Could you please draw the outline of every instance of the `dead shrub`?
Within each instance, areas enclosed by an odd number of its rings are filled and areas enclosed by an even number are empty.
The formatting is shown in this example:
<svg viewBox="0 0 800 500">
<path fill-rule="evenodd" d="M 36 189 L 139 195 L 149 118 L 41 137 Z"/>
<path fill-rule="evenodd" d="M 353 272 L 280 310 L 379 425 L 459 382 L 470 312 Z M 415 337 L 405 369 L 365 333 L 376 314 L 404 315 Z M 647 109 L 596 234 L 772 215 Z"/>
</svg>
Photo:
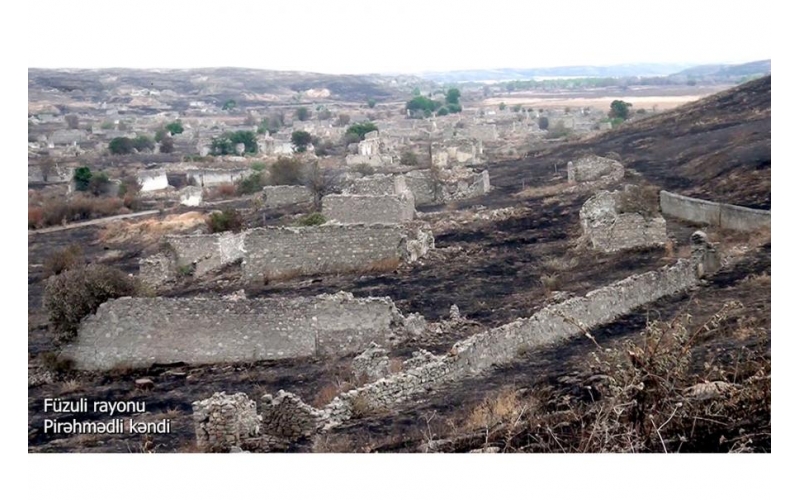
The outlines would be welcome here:
<svg viewBox="0 0 800 500">
<path fill-rule="evenodd" d="M 511 388 L 505 388 L 497 394 L 486 398 L 471 411 L 464 422 L 465 428 L 469 430 L 482 430 L 487 433 L 496 427 L 501 424 L 512 424 L 519 423 L 529 407 L 522 400 L 515 389 Z"/>
<path fill-rule="evenodd" d="M 47 312 L 51 328 L 55 331 L 59 340 L 70 340 L 76 333 L 81 320 L 88 315 L 94 313 L 102 302 L 115 298 L 138 295 L 138 281 L 119 270 L 108 266 L 94 264 L 64 271 L 47 279 L 42 303 Z"/>
<path fill-rule="evenodd" d="M 74 362 L 70 359 L 61 357 L 59 353 L 50 351 L 41 354 L 39 357 L 43 367 L 47 370 L 59 374 L 63 374 L 71 372 L 74 368 Z"/>
<path fill-rule="evenodd" d="M 540 280 L 545 291 L 548 294 L 556 290 L 560 284 L 560 280 L 558 274 L 545 274 L 540 277 Z"/>
<path fill-rule="evenodd" d="M 66 223 L 130 213 L 121 199 L 108 197 L 95 197 L 82 194 L 78 194 L 68 200 L 64 199 L 51 199 L 46 201 L 42 207 L 42 215 L 41 226 L 52 226 Z"/>
<path fill-rule="evenodd" d="M 368 417 L 375 414 L 377 410 L 363 393 L 359 393 L 350 399 L 351 415 L 355 419 Z"/>
<path fill-rule="evenodd" d="M 206 219 L 206 224 L 211 233 L 216 233 L 228 231 L 238 232 L 238 231 L 242 230 L 244 223 L 241 214 L 235 209 L 228 208 L 220 212 L 212 212 Z"/>
<path fill-rule="evenodd" d="M 542 266 L 549 271 L 554 272 L 565 272 L 573 269 L 577 267 L 579 263 L 578 259 L 575 257 L 565 257 L 550 257 L 542 261 Z"/>
<path fill-rule="evenodd" d="M 29 229 L 37 229 L 42 227 L 44 219 L 44 212 L 42 208 L 34 206 L 29 206 L 28 211 L 28 225 Z"/>
<path fill-rule="evenodd" d="M 82 248 L 77 244 L 74 243 L 63 249 L 55 251 L 46 257 L 43 264 L 45 278 L 46 277 L 59 274 L 67 270 L 80 266 L 84 264 L 84 257 Z"/>
<path fill-rule="evenodd" d="M 363 272 L 373 274 L 390 272 L 396 270 L 400 265 L 402 261 L 398 258 L 387 258 L 367 264 L 362 269 Z"/>
<path fill-rule="evenodd" d="M 207 197 L 210 200 L 215 200 L 235 198 L 238 194 L 238 191 L 236 185 L 228 183 L 222 184 L 210 190 Z"/>
<path fill-rule="evenodd" d="M 325 406 L 342 393 L 350 390 L 355 387 L 346 382 L 332 382 L 323 386 L 317 393 L 312 403 L 313 406 L 317 408 L 321 408 Z"/>
</svg>

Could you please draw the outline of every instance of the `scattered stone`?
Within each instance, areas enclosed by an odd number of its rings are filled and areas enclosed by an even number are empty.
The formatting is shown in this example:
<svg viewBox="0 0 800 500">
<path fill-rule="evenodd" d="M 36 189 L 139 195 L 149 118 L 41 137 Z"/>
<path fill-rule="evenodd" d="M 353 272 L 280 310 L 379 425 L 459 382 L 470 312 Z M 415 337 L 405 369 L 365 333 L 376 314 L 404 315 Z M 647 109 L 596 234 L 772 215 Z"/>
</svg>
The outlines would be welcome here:
<svg viewBox="0 0 800 500">
<path fill-rule="evenodd" d="M 352 370 L 357 380 L 367 382 L 371 382 L 389 375 L 390 371 L 390 364 L 387 350 L 373 342 L 365 351 L 354 358 L 352 362 Z"/>
<path fill-rule="evenodd" d="M 135 380 L 135 384 L 137 388 L 147 390 L 153 389 L 155 386 L 154 382 L 151 379 L 147 378 L 141 378 Z"/>
</svg>

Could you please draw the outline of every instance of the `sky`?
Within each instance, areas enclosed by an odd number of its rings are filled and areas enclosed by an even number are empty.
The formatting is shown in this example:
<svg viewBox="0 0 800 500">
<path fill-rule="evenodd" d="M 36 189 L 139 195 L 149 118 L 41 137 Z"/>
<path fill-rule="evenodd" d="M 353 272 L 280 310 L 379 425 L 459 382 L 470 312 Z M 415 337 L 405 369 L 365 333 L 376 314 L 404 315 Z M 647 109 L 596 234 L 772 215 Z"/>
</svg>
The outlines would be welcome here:
<svg viewBox="0 0 800 500">
<path fill-rule="evenodd" d="M 27 31 L 28 67 L 81 67 L 189 68 L 226 66 L 333 73 L 411 73 L 462 69 L 519 68 L 659 62 L 696 64 L 715 63 L 738 63 L 771 58 L 769 28 L 772 15 L 771 2 L 672 0 L 665 2 L 615 0 L 589 1 L 584 0 L 456 2 L 406 0 L 340 1 L 283 1 L 187 2 L 140 0 L 133 2 L 47 0 L 29 4 L 31 22 Z"/>
</svg>

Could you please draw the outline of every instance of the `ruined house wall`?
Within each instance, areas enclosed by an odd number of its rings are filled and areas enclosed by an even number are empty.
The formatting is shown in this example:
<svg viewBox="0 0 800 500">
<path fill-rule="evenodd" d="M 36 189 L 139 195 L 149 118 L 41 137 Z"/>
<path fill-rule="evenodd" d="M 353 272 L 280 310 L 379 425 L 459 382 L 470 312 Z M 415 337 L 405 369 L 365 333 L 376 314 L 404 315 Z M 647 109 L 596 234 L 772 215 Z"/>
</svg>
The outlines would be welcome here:
<svg viewBox="0 0 800 500">
<path fill-rule="evenodd" d="M 280 185 L 276 186 L 267 186 L 263 188 L 262 195 L 262 199 L 266 208 L 274 208 L 303 203 L 312 203 L 314 198 L 313 194 L 309 189 L 304 186 L 297 186 Z"/>
<path fill-rule="evenodd" d="M 415 215 L 414 199 L 410 192 L 399 195 L 329 195 L 322 198 L 322 213 L 326 220 L 338 222 L 344 224 L 397 224 L 413 220 Z"/>
<path fill-rule="evenodd" d="M 741 231 L 749 231 L 771 226 L 771 212 L 767 210 L 760 210 L 728 204 L 719 203 L 688 197 L 665 191 L 660 191 L 660 202 L 661 210 L 664 214 L 697 223 Z"/>
<path fill-rule="evenodd" d="M 637 213 L 617 213 L 618 196 L 623 192 L 600 191 L 585 202 L 581 208 L 579 216 L 584 234 L 588 237 L 593 247 L 605 252 L 614 252 L 627 249 L 654 247 L 665 244 L 667 240 L 666 223 L 661 215 L 647 216 Z"/>
<path fill-rule="evenodd" d="M 225 184 L 232 184 L 240 180 L 248 174 L 250 170 L 244 169 L 222 170 L 196 169 L 186 171 L 187 178 L 193 180 L 198 186 L 205 187 L 210 187 Z"/>
<path fill-rule="evenodd" d="M 325 407 L 325 420 L 320 426 L 332 427 L 351 417 L 354 400 L 376 407 L 390 406 L 411 398 L 447 382 L 474 375 L 489 369 L 496 365 L 513 361 L 524 350 L 548 345 L 581 335 L 584 331 L 609 322 L 643 305 L 694 286 L 698 281 L 693 260 L 680 260 L 674 265 L 630 277 L 577 298 L 547 307 L 528 318 L 518 320 L 473 336 L 457 343 L 446 356 L 430 356 L 429 362 L 342 394 Z"/>
<path fill-rule="evenodd" d="M 165 189 L 169 187 L 167 176 L 165 170 L 158 170 L 156 171 L 142 171 L 137 174 L 139 184 L 140 184 L 142 193 L 143 192 L 155 191 Z"/>
<path fill-rule="evenodd" d="M 195 364 L 242 362 L 323 355 L 338 355 L 357 352 L 372 344 L 387 345 L 403 320 L 389 298 L 355 298 L 349 293 L 313 297 L 261 299 L 191 298 L 120 298 L 102 304 L 96 313 L 82 320 L 76 340 L 64 349 L 64 354 L 74 360 L 79 370 L 110 369 L 116 366 L 147 367 L 154 363 L 182 363 Z"/>
<path fill-rule="evenodd" d="M 245 440 L 257 436 L 260 432 L 260 417 L 257 412 L 255 402 L 251 400 L 243 393 L 228 395 L 222 392 L 214 394 L 205 400 L 197 401 L 192 404 L 193 413 L 192 417 L 195 425 L 196 441 L 199 449 L 204 452 L 230 452 L 232 447 L 242 445 Z"/>
<path fill-rule="evenodd" d="M 620 163 L 611 159 L 593 155 L 589 155 L 578 159 L 574 162 L 569 162 L 567 168 L 568 179 L 569 183 L 595 181 L 607 177 L 617 180 L 622 179 L 624 172 L 624 166 Z"/>
<path fill-rule="evenodd" d="M 243 277 L 250 282 L 260 282 L 266 279 L 274 279 L 289 275 L 312 275 L 360 270 L 373 264 L 388 263 L 401 260 L 414 260 L 425 253 L 433 244 L 429 229 L 391 225 L 326 224 L 321 226 L 301 227 L 276 227 L 258 228 L 248 231 L 245 238 L 245 257 L 243 263 Z M 430 242 L 423 242 L 430 235 Z"/>
<path fill-rule="evenodd" d="M 199 276 L 218 269 L 244 257 L 244 233 L 236 233 L 226 232 L 224 233 L 193 235 L 172 235 L 165 237 L 165 241 L 172 250 L 176 258 L 176 267 L 181 268 L 187 266 L 194 266 L 193 274 Z"/>
<path fill-rule="evenodd" d="M 359 195 L 374 195 L 372 196 L 400 194 L 405 191 L 409 190 L 404 176 L 400 175 L 375 174 L 370 176 L 363 177 L 350 180 L 348 184 L 343 191 L 344 194 Z"/>
</svg>

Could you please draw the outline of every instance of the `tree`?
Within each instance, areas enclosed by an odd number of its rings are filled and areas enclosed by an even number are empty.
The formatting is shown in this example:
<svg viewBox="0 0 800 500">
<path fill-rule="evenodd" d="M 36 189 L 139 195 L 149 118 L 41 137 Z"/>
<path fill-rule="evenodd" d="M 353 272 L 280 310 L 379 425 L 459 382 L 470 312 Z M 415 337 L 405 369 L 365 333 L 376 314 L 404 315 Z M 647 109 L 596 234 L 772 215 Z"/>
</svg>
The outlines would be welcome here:
<svg viewBox="0 0 800 500">
<path fill-rule="evenodd" d="M 83 166 L 75 169 L 73 176 L 73 180 L 75 184 L 75 189 L 78 191 L 88 191 L 89 187 L 92 177 L 92 173 L 89 167 Z"/>
<path fill-rule="evenodd" d="M 296 109 L 295 114 L 296 118 L 300 121 L 305 121 L 311 118 L 311 112 L 305 107 L 301 107 Z"/>
<path fill-rule="evenodd" d="M 109 143 L 109 149 L 112 154 L 129 154 L 133 152 L 134 148 L 133 142 L 130 138 L 124 137 L 119 137 L 112 139 Z"/>
<path fill-rule="evenodd" d="M 159 142 L 159 152 L 167 154 L 174 152 L 174 141 L 172 137 L 168 135 L 164 135 Z"/>
<path fill-rule="evenodd" d="M 110 180 L 107 174 L 103 172 L 99 172 L 97 173 L 93 173 L 89 182 L 88 189 L 94 196 L 100 196 L 106 192 L 110 184 Z"/>
<path fill-rule="evenodd" d="M 240 130 L 238 131 L 228 133 L 229 138 L 234 147 L 234 153 L 236 144 L 243 144 L 245 148 L 244 153 L 250 153 L 254 154 L 258 152 L 258 146 L 255 134 L 251 131 Z"/>
<path fill-rule="evenodd" d="M 427 111 L 432 113 L 440 107 L 441 103 L 435 101 L 423 96 L 417 96 L 412 99 L 406 103 L 406 109 L 410 111 Z"/>
<path fill-rule="evenodd" d="M 236 105 L 236 101 L 232 99 L 227 99 L 224 103 L 222 107 L 223 110 L 231 110 L 235 108 L 237 104 Z"/>
<path fill-rule="evenodd" d="M 307 151 L 308 145 L 312 143 L 312 137 L 310 133 L 305 131 L 297 130 L 292 133 L 291 137 L 291 141 L 294 147 L 295 151 L 301 153 Z"/>
<path fill-rule="evenodd" d="M 436 114 L 438 116 L 444 116 L 449 114 L 449 112 L 447 108 L 446 107 L 442 107 L 440 108 L 439 108 Z"/>
<path fill-rule="evenodd" d="M 332 114 L 330 110 L 326 108 L 322 108 L 317 114 L 317 118 L 320 120 L 329 120 L 332 116 Z"/>
<path fill-rule="evenodd" d="M 608 116 L 613 119 L 614 118 L 619 118 L 625 120 L 629 117 L 631 104 L 620 100 L 613 100 L 610 106 L 610 110 Z"/>
<path fill-rule="evenodd" d="M 173 135 L 178 135 L 184 132 L 184 128 L 180 120 L 177 120 L 173 122 L 168 124 L 167 124 L 165 128 Z"/>
<path fill-rule="evenodd" d="M 549 121 L 548 117 L 542 116 L 538 118 L 538 125 L 540 130 L 547 130 L 549 126 Z"/>
<path fill-rule="evenodd" d="M 79 127 L 79 119 L 77 115 L 71 114 L 70 115 L 66 115 L 65 119 L 67 124 L 70 129 L 78 129 Z"/>
<path fill-rule="evenodd" d="M 499 108 L 501 111 L 506 109 L 506 104 L 503 102 L 502 101 L 499 105 Z"/>
<path fill-rule="evenodd" d="M 133 147 L 139 152 L 148 151 L 152 151 L 155 146 L 155 142 L 151 137 L 141 135 L 136 137 L 132 142 Z"/>
<path fill-rule="evenodd" d="M 378 131 L 378 127 L 372 122 L 360 122 L 350 126 L 347 130 L 345 134 L 354 134 L 358 136 L 360 141 L 364 139 L 367 133 L 374 131 Z"/>
<path fill-rule="evenodd" d="M 303 178 L 302 165 L 297 158 L 288 158 L 284 157 L 279 159 L 269 167 L 270 174 L 269 179 L 271 185 L 303 185 Z"/>
<path fill-rule="evenodd" d="M 458 106 L 461 95 L 460 91 L 456 88 L 450 88 L 447 93 L 445 99 L 448 104 L 454 104 Z"/>
<path fill-rule="evenodd" d="M 372 98 L 370 98 L 369 100 L 368 98 L 367 104 L 369 108 L 374 108 L 376 105 L 376 100 Z"/>
</svg>

